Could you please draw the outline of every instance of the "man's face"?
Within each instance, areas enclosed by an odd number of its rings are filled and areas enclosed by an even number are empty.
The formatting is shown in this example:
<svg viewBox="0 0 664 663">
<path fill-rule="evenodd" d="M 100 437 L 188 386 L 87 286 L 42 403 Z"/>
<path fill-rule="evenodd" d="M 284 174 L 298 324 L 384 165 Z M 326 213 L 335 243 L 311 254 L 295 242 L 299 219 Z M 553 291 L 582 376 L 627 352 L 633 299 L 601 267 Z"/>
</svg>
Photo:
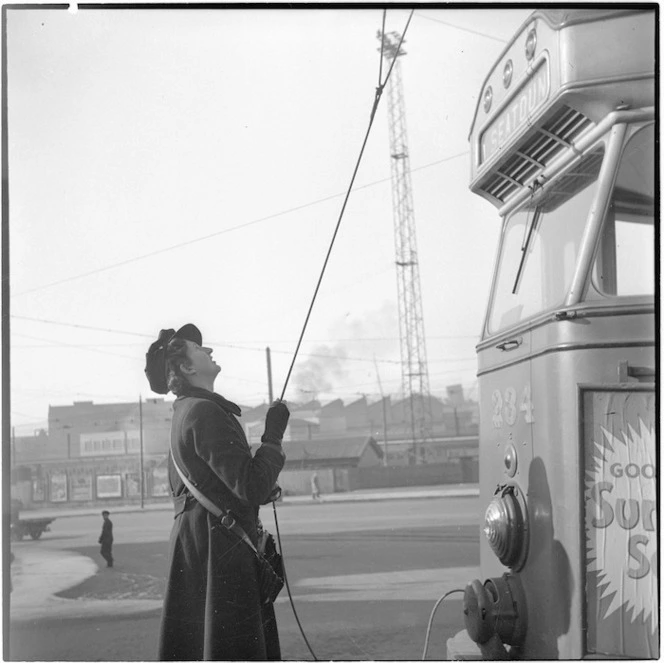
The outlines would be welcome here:
<svg viewBox="0 0 664 663">
<path fill-rule="evenodd" d="M 214 378 L 219 373 L 221 369 L 212 358 L 212 349 L 207 347 L 201 346 L 194 342 L 187 340 L 187 356 L 190 364 L 189 368 L 194 370 L 197 375 L 204 376 L 209 376 Z"/>
</svg>

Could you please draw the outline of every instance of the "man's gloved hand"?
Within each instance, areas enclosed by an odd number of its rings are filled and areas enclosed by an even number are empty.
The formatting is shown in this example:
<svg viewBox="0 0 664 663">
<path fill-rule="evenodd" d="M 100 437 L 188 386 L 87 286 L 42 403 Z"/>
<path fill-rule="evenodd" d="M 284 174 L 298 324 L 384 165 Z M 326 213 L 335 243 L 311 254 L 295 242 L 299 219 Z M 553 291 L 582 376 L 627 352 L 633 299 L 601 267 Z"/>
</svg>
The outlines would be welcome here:
<svg viewBox="0 0 664 663">
<path fill-rule="evenodd" d="M 266 416 L 265 431 L 261 439 L 262 443 L 271 443 L 280 444 L 287 426 L 290 414 L 285 402 L 277 400 L 270 406 Z"/>
</svg>

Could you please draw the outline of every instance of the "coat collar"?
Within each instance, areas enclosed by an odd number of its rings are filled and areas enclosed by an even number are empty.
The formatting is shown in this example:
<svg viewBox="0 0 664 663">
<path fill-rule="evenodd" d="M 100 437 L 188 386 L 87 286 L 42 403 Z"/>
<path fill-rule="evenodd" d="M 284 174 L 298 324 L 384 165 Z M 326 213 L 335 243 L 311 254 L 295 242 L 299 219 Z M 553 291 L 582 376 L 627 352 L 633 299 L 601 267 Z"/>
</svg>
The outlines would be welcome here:
<svg viewBox="0 0 664 663">
<path fill-rule="evenodd" d="M 228 412 L 233 414 L 238 417 L 241 416 L 241 408 L 236 404 L 226 399 L 219 394 L 197 387 L 190 387 L 187 392 L 181 398 L 191 397 L 202 398 L 214 402 Z"/>
</svg>

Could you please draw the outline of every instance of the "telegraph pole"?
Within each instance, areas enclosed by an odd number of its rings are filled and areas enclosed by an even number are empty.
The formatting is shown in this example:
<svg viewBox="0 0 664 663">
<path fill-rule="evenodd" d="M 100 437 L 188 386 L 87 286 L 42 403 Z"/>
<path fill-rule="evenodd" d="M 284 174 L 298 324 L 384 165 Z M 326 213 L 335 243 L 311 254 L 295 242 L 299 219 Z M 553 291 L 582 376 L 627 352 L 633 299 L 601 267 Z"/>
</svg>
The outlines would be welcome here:
<svg viewBox="0 0 664 663">
<path fill-rule="evenodd" d="M 398 298 L 402 376 L 402 396 L 404 400 L 407 421 L 412 438 L 414 463 L 421 461 L 419 448 L 430 434 L 431 424 L 431 411 L 428 368 L 420 287 L 420 281 L 406 123 L 405 109 L 400 60 L 406 53 L 399 45 L 401 37 L 396 31 L 385 34 L 378 32 L 378 37 L 382 42 L 382 52 L 388 66 L 395 62 L 388 85 L 389 106 L 388 104 L 393 209 Z"/>
<path fill-rule="evenodd" d="M 140 506 L 142 510 L 144 507 L 144 466 L 143 443 L 143 419 L 142 396 L 139 394 L 139 467 L 140 489 Z"/>
<path fill-rule="evenodd" d="M 374 356 L 374 361 L 381 398 L 382 408 L 383 430 L 383 451 L 384 455 L 383 462 L 384 467 L 388 465 L 388 452 L 386 408 L 385 399 L 380 378 L 378 367 L 375 355 Z"/>
</svg>

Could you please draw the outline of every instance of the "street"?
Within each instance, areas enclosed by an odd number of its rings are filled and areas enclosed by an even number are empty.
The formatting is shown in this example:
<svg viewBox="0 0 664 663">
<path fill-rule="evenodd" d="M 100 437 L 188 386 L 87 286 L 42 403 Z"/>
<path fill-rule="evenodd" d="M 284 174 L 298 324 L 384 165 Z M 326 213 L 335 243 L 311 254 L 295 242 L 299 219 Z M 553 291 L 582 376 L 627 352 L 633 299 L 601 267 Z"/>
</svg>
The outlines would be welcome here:
<svg viewBox="0 0 664 663">
<path fill-rule="evenodd" d="M 319 659 L 353 660 L 420 659 L 428 620 L 435 601 L 448 590 L 462 587 L 477 575 L 479 525 L 478 498 L 451 498 L 389 500 L 365 503 L 309 504 L 278 507 L 279 523 L 288 578 L 299 617 L 310 644 Z M 102 518 L 85 515 L 57 520 L 41 541 L 13 544 L 17 556 L 28 545 L 85 554 L 100 566 L 96 573 L 74 587 L 58 592 L 65 606 L 55 615 L 40 615 L 38 619 L 12 619 L 9 660 L 155 660 L 159 620 L 158 602 L 163 595 L 167 565 L 167 540 L 173 516 L 167 511 L 113 514 L 115 568 L 105 569 L 96 544 Z M 436 613 L 429 649 L 430 659 L 445 658 L 445 641 L 464 626 L 459 594 L 448 598 Z M 276 605 L 284 660 L 312 660 L 299 631 L 284 587 Z M 67 610 L 70 601 L 72 606 L 117 604 L 118 610 L 93 611 Z M 145 602 L 146 610 L 125 614 L 122 607 L 128 600 Z M 262 519 L 272 533 L 276 532 L 270 509 L 263 508 Z"/>
</svg>

